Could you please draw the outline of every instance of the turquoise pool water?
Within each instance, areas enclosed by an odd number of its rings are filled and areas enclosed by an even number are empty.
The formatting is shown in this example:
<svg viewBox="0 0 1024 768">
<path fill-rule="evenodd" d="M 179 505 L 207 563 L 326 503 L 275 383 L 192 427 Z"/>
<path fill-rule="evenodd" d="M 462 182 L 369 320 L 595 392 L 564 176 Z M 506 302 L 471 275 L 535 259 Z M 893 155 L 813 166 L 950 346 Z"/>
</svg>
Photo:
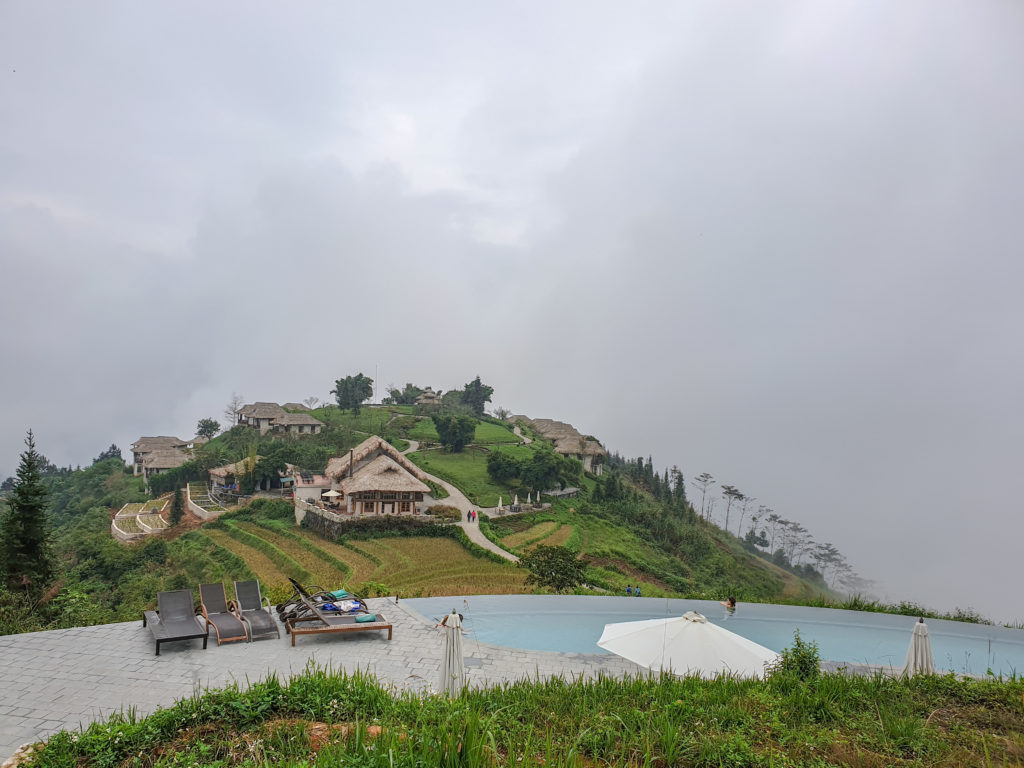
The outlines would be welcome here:
<svg viewBox="0 0 1024 768">
<path fill-rule="evenodd" d="M 466 618 L 468 651 L 475 641 L 526 649 L 596 654 L 607 653 L 596 645 L 606 623 L 661 618 L 696 610 L 713 622 L 776 651 L 792 645 L 794 632 L 799 629 L 802 639 L 817 641 L 823 660 L 878 665 L 903 666 L 916 617 L 808 607 L 741 603 L 731 616 L 718 602 L 627 597 L 504 595 L 408 599 L 402 602 L 430 620 L 456 609 Z M 927 619 L 936 668 L 966 674 L 1024 674 L 1024 630 Z"/>
</svg>

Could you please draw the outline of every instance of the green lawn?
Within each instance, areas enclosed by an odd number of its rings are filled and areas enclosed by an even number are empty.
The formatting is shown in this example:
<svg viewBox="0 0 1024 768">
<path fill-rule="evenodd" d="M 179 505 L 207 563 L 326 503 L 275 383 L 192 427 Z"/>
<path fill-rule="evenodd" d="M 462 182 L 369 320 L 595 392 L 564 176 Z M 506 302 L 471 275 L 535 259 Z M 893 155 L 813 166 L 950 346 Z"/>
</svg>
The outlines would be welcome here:
<svg viewBox="0 0 1024 768">
<path fill-rule="evenodd" d="M 508 429 L 502 426 L 487 422 L 481 422 L 476 426 L 473 443 L 481 445 L 502 444 L 514 444 L 519 443 L 520 439 Z M 428 418 L 419 420 L 408 432 L 409 439 L 425 442 L 439 442 L 439 437 L 432 420 Z"/>
<path fill-rule="evenodd" d="M 488 422 L 481 422 L 476 428 L 473 442 L 476 444 L 488 444 L 519 443 L 520 439 L 510 430 L 506 427 Z"/>
<path fill-rule="evenodd" d="M 433 422 L 430 418 L 419 419 L 414 426 L 408 432 L 409 439 L 421 442 L 439 442 L 439 437 Z"/>
<path fill-rule="evenodd" d="M 489 451 L 477 449 L 468 449 L 460 453 L 447 453 L 437 450 L 413 453 L 408 455 L 418 466 L 458 487 L 475 504 L 486 507 L 496 506 L 501 495 L 505 504 L 510 504 L 514 490 L 494 482 L 487 473 L 486 462 Z M 533 449 L 527 446 L 503 446 L 502 450 L 517 456 L 529 456 Z"/>
<path fill-rule="evenodd" d="M 384 430 L 384 426 L 391 420 L 394 415 L 389 407 L 376 407 L 372 408 L 363 406 L 356 417 L 349 411 L 340 411 L 337 407 L 319 408 L 311 412 L 314 417 L 332 426 L 345 428 L 372 434 L 381 434 Z"/>
</svg>

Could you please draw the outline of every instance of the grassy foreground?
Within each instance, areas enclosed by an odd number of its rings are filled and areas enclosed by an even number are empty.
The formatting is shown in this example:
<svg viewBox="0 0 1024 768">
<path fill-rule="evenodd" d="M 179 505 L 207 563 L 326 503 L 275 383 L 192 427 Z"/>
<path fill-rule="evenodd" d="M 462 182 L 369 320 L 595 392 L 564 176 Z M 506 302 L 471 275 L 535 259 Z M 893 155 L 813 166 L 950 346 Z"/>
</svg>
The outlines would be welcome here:
<svg viewBox="0 0 1024 768">
<path fill-rule="evenodd" d="M 286 684 L 273 677 L 246 690 L 232 687 L 195 696 L 143 719 L 119 714 L 82 732 L 59 732 L 31 757 L 30 766 L 440 766 L 769 766 L 1018 765 L 1024 757 L 1024 681 L 962 680 L 950 676 L 903 679 L 826 675 L 804 681 L 792 675 L 778 675 L 767 682 L 664 677 L 618 680 L 521 682 L 465 693 L 455 700 L 386 688 L 363 674 L 347 675 L 312 667 Z"/>
</svg>

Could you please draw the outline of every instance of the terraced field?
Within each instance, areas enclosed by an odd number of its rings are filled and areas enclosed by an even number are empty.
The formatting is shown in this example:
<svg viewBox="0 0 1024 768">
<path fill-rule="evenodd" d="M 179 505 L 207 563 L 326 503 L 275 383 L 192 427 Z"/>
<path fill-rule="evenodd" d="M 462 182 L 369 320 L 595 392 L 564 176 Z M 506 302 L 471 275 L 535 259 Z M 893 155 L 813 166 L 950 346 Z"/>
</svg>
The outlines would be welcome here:
<svg viewBox="0 0 1024 768">
<path fill-rule="evenodd" d="M 539 545 L 552 546 L 564 546 L 574 534 L 575 530 L 573 526 L 566 524 L 562 524 L 559 528 L 543 538 L 529 543 L 522 548 L 527 551 Z"/>
<path fill-rule="evenodd" d="M 287 583 L 287 577 L 270 558 L 262 552 L 244 544 L 232 538 L 224 531 L 208 527 L 203 529 L 202 533 L 218 545 L 240 557 L 265 585 L 272 586 L 278 586 Z"/>
<path fill-rule="evenodd" d="M 270 543 L 283 552 L 298 566 L 307 570 L 311 578 L 306 581 L 331 589 L 336 585 L 343 585 L 348 582 L 351 569 L 332 562 L 315 552 L 303 547 L 296 539 L 303 539 L 298 536 L 294 538 L 284 533 L 280 533 L 252 523 L 237 522 L 239 528 Z"/>
<path fill-rule="evenodd" d="M 472 593 L 515 593 L 523 591 L 525 574 L 517 568 L 473 556 L 457 542 L 449 539 L 417 537 L 356 541 L 343 545 L 322 538 L 313 532 L 277 522 L 249 522 L 228 520 L 223 526 L 205 526 L 202 531 L 212 542 L 242 559 L 268 589 L 281 588 L 289 575 L 305 583 L 314 583 L 330 589 L 344 586 L 358 592 L 367 581 L 386 585 L 390 592 L 406 596 L 429 596 Z"/>
<path fill-rule="evenodd" d="M 552 535 L 557 530 L 561 527 L 561 523 L 554 521 L 542 522 L 506 537 L 501 540 L 501 544 L 503 548 L 510 549 L 514 551 L 527 545 L 538 543 Z"/>
</svg>

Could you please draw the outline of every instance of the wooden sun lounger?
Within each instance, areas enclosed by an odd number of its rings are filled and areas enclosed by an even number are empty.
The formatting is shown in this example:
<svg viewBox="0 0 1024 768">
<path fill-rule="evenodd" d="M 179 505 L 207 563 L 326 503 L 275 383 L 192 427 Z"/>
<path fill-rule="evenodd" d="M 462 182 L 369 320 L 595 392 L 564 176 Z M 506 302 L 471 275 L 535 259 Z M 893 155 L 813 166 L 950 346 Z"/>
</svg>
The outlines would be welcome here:
<svg viewBox="0 0 1024 768">
<path fill-rule="evenodd" d="M 389 641 L 392 637 L 392 626 L 383 615 L 376 613 L 377 621 L 371 622 L 355 622 L 355 615 L 342 615 L 334 616 L 320 612 L 319 615 L 309 615 L 288 619 L 286 623 L 287 630 L 291 635 L 291 645 L 295 646 L 296 634 L 312 634 L 353 632 L 379 630 L 387 630 Z"/>
</svg>

